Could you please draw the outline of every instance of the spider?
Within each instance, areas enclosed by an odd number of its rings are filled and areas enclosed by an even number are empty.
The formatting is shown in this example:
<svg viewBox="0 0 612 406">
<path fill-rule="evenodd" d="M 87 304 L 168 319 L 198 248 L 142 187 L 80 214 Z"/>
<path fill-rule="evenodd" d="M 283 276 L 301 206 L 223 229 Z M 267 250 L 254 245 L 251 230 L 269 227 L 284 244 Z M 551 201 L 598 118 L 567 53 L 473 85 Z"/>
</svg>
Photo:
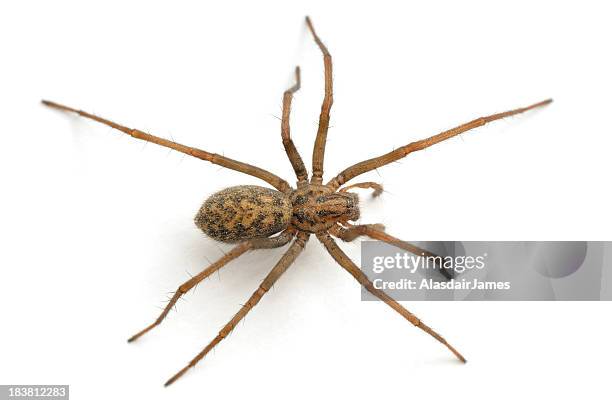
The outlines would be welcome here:
<svg viewBox="0 0 612 406">
<path fill-rule="evenodd" d="M 364 273 L 340 248 L 333 236 L 346 242 L 364 236 L 391 244 L 417 255 L 437 256 L 387 234 L 381 224 L 351 224 L 360 218 L 358 195 L 348 191 L 353 188 L 372 189 L 374 198 L 383 192 L 383 186 L 374 182 L 361 182 L 341 187 L 357 176 L 392 163 L 410 154 L 491 122 L 549 104 L 552 98 L 529 106 L 479 118 L 428 138 L 413 142 L 382 155 L 349 166 L 326 183 L 323 183 L 324 156 L 331 109 L 333 101 L 332 56 L 317 34 L 310 19 L 306 16 L 306 25 L 323 56 L 324 68 L 324 95 L 312 157 L 312 174 L 311 178 L 290 136 L 290 112 L 293 95 L 300 89 L 300 68 L 295 67 L 295 84 L 284 92 L 282 105 L 281 136 L 284 148 L 297 178 L 296 188 L 291 187 L 288 182 L 267 170 L 220 155 L 180 144 L 136 129 L 132 129 L 95 115 L 46 100 L 41 101 L 46 106 L 79 115 L 107 125 L 138 139 L 154 143 L 260 179 L 271 185 L 274 189 L 250 185 L 244 185 L 227 188 L 212 195 L 204 202 L 195 218 L 195 223 L 206 235 L 220 242 L 235 244 L 233 248 L 211 265 L 179 286 L 167 305 L 155 321 L 130 338 L 127 342 L 133 342 L 160 324 L 180 297 L 231 261 L 252 250 L 277 248 L 292 243 L 249 299 L 211 342 L 186 365 L 166 382 L 165 386 L 170 385 L 201 360 L 234 329 L 293 263 L 303 250 L 313 233 L 337 263 L 347 271 L 366 289 L 414 325 L 444 345 L 462 362 L 466 362 L 465 358 L 439 334 L 381 290 L 376 289 Z"/>
</svg>

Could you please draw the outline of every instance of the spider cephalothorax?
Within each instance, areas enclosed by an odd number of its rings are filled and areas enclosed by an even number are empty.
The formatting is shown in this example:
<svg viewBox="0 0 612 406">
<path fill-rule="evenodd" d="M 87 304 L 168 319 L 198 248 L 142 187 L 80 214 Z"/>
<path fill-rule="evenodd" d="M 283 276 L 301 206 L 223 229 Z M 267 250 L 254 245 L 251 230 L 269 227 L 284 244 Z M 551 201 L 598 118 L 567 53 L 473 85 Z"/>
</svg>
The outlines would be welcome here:
<svg viewBox="0 0 612 406">
<path fill-rule="evenodd" d="M 306 18 L 307 25 L 323 55 L 325 78 L 325 91 L 312 158 L 312 177 L 308 180 L 308 172 L 290 136 L 289 118 L 293 94 L 300 88 L 300 70 L 296 68 L 296 83 L 284 93 L 281 126 L 282 143 L 297 177 L 297 188 L 293 189 L 284 179 L 264 169 L 199 149 L 190 147 L 121 125 L 103 118 L 49 101 L 42 101 L 47 106 L 75 113 L 110 126 L 133 137 L 179 151 L 224 167 L 256 177 L 270 184 L 275 190 L 258 186 L 238 186 L 225 189 L 213 195 L 205 201 L 195 219 L 196 224 L 209 236 L 219 241 L 236 244 L 229 252 L 179 287 L 164 310 L 154 322 L 128 340 L 132 342 L 160 324 L 180 297 L 230 261 L 251 250 L 279 247 L 294 242 L 248 300 L 210 343 L 186 366 L 165 383 L 170 385 L 197 363 L 228 335 L 289 267 L 301 252 L 312 233 L 324 245 L 328 253 L 364 287 L 414 325 L 433 337 L 448 348 L 459 360 L 465 362 L 465 358 L 442 337 L 381 290 L 376 289 L 359 267 L 340 249 L 333 237 L 349 242 L 362 235 L 391 244 L 418 255 L 438 257 L 432 253 L 400 240 L 384 232 L 384 226 L 377 224 L 356 225 L 349 223 L 359 219 L 358 195 L 346 192 L 352 188 L 370 188 L 374 190 L 373 196 L 379 196 L 383 190 L 381 185 L 373 182 L 362 182 L 340 188 L 346 183 L 357 176 L 396 161 L 411 153 L 425 148 L 490 122 L 548 104 L 550 99 L 522 108 L 482 117 L 425 139 L 407 144 L 386 154 L 357 163 L 345 169 L 327 183 L 323 183 L 323 166 L 333 92 L 331 55 L 315 32 L 310 20 Z M 447 270 L 440 270 L 446 277 L 453 277 Z"/>
<path fill-rule="evenodd" d="M 348 221 L 355 221 L 359 219 L 359 208 L 358 195 L 353 193 L 340 192 L 336 192 L 330 187 L 319 185 L 308 185 L 304 187 L 300 187 L 292 193 L 291 198 L 293 209 L 293 213 L 291 225 L 300 231 L 311 233 L 319 233 L 328 230 L 338 223 L 344 223 Z"/>
</svg>

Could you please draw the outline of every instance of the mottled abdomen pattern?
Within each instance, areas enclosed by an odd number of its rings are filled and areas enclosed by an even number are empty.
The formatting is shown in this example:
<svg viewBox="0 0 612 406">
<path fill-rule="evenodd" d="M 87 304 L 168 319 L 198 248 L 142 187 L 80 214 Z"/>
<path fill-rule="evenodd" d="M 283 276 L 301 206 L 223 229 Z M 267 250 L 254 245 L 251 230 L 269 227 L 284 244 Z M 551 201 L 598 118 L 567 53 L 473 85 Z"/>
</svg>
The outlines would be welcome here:
<svg viewBox="0 0 612 406">
<path fill-rule="evenodd" d="M 229 243 L 242 241 L 260 237 L 266 237 L 276 233 L 286 228 L 291 220 L 292 208 L 289 198 L 279 191 L 257 186 L 244 185 L 227 188 L 215 193 L 206 200 L 195 217 L 195 223 L 204 233 L 216 240 Z"/>
</svg>

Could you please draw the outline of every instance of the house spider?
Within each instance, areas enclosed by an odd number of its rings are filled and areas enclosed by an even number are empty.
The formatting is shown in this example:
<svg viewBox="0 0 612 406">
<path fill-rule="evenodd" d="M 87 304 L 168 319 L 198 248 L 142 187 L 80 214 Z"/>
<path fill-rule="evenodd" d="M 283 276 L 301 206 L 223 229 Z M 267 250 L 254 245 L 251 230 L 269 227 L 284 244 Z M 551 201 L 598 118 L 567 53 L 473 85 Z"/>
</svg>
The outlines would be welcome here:
<svg viewBox="0 0 612 406">
<path fill-rule="evenodd" d="M 158 318 L 151 324 L 130 338 L 128 342 L 134 341 L 161 323 L 179 298 L 226 264 L 250 250 L 277 248 L 293 242 L 255 292 L 212 341 L 185 366 L 164 384 L 169 386 L 203 358 L 233 330 L 298 257 L 312 234 L 321 242 L 335 261 L 347 271 L 365 288 L 414 325 L 433 337 L 445 346 L 462 362 L 466 362 L 465 358 L 441 336 L 384 292 L 375 288 L 365 274 L 339 247 L 333 237 L 346 241 L 365 236 L 397 246 L 416 255 L 437 256 L 385 233 L 381 224 L 350 224 L 360 218 L 357 194 L 348 192 L 354 188 L 372 189 L 374 197 L 380 195 L 383 189 L 379 183 L 363 182 L 341 187 L 357 176 L 394 162 L 413 152 L 418 151 L 465 132 L 491 122 L 549 104 L 550 99 L 525 107 L 479 118 L 428 138 L 410 143 L 383 155 L 360 162 L 348 167 L 326 183 L 323 182 L 324 155 L 333 99 L 332 60 L 330 53 L 316 33 L 310 19 L 306 16 L 306 24 L 323 56 L 325 85 L 324 95 L 312 157 L 312 175 L 309 180 L 307 169 L 291 138 L 289 120 L 293 95 L 300 89 L 300 67 L 295 68 L 295 84 L 284 92 L 281 125 L 282 142 L 297 179 L 297 188 L 292 188 L 287 181 L 264 169 L 220 155 L 184 145 L 124 126 L 92 114 L 49 101 L 42 101 L 46 106 L 76 114 L 110 126 L 135 138 L 154 143 L 236 171 L 256 177 L 270 184 L 274 189 L 257 186 L 238 186 L 228 188 L 214 194 L 205 201 L 195 218 L 196 225 L 206 234 L 217 241 L 236 244 L 233 248 L 218 260 L 180 286 Z"/>
</svg>

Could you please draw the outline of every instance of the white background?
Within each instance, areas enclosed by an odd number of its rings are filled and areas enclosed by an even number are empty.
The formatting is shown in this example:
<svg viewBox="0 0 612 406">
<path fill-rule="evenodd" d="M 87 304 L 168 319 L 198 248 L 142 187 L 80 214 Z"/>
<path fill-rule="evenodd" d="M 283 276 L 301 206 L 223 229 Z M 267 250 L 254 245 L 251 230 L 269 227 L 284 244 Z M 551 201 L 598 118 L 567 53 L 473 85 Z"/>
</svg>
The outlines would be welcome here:
<svg viewBox="0 0 612 406">
<path fill-rule="evenodd" d="M 113 399 L 142 404 L 379 404 L 456 402 L 460 404 L 577 403 L 603 404 L 608 396 L 612 306 L 607 302 L 403 303 L 465 354 L 469 363 L 461 365 L 440 345 L 380 303 L 360 302 L 360 286 L 328 257 L 315 238 L 290 270 L 217 350 L 167 390 L 161 384 L 197 353 L 238 310 L 282 253 L 282 249 L 245 255 L 190 293 L 161 326 L 133 345 L 124 340 L 156 317 L 167 293 L 229 249 L 203 236 L 191 222 L 205 197 L 225 186 L 263 182 L 128 137 L 103 126 L 43 108 L 38 100 L 46 98 L 99 114 L 130 126 L 258 165 L 291 179 L 292 171 L 280 143 L 281 96 L 297 63 L 303 68 L 303 88 L 294 100 L 292 126 L 295 142 L 309 164 L 323 88 L 322 58 L 302 23 L 308 13 L 334 57 L 335 100 L 326 158 L 327 179 L 348 165 L 481 116 L 554 97 L 556 102 L 544 109 L 483 127 L 359 178 L 383 183 L 388 191 L 377 202 L 362 194 L 363 222 L 386 222 L 389 232 L 407 240 L 612 240 L 609 183 L 611 70 L 609 13 L 604 2 L 583 1 L 570 6 L 554 2 L 428 2 L 422 5 L 384 2 L 215 2 L 207 3 L 21 2 L 0 5 L 0 103 L 2 196 L 1 201 L 0 384 L 70 384 L 72 404 L 107 404 Z M 359 257 L 359 243 L 341 244 L 356 261 Z"/>
</svg>

